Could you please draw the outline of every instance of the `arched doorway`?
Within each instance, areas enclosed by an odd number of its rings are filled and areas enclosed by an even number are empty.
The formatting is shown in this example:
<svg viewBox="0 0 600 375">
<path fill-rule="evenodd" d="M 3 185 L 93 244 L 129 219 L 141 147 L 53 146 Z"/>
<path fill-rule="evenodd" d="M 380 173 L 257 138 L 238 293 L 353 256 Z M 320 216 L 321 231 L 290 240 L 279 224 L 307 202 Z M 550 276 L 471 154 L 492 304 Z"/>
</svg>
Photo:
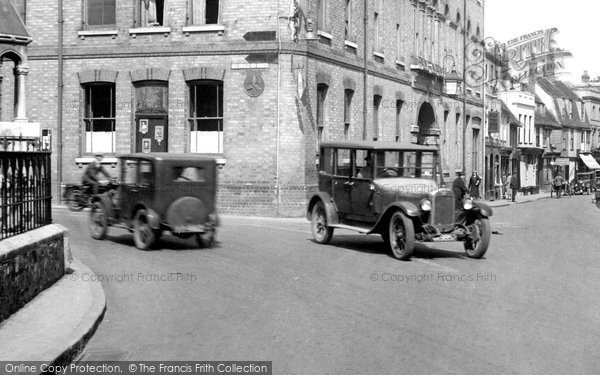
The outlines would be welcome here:
<svg viewBox="0 0 600 375">
<path fill-rule="evenodd" d="M 431 104 L 427 102 L 423 102 L 419 110 L 417 121 L 417 124 L 419 128 L 417 139 L 417 144 L 439 145 L 439 139 L 440 131 L 436 121 L 436 118 L 434 110 Z"/>
</svg>

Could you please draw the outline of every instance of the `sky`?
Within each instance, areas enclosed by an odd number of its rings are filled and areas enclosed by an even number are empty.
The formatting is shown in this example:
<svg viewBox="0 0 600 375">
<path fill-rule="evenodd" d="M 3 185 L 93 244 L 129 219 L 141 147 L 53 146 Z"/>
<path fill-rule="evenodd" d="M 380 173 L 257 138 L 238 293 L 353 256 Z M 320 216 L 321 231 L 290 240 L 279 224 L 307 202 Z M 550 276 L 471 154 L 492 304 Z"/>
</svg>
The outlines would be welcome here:
<svg viewBox="0 0 600 375">
<path fill-rule="evenodd" d="M 580 84 L 584 69 L 593 78 L 600 76 L 600 0 L 485 0 L 485 36 L 504 42 L 522 35 L 542 29 L 555 28 L 559 31 L 556 35 L 557 46 L 570 52 L 574 55 L 565 61 L 567 74 L 559 76 L 562 80 Z"/>
</svg>

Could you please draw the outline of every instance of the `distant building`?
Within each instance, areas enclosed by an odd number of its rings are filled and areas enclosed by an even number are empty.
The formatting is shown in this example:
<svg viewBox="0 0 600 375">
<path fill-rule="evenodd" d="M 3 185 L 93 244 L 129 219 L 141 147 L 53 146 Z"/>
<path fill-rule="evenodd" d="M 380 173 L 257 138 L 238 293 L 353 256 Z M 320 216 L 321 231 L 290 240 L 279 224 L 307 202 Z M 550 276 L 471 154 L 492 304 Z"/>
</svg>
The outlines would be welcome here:
<svg viewBox="0 0 600 375">
<path fill-rule="evenodd" d="M 600 78 L 592 79 L 591 80 L 586 70 L 582 76 L 582 80 L 581 84 L 576 85 L 571 89 L 580 97 L 583 102 L 584 109 L 590 124 L 591 129 L 589 139 L 589 150 L 598 161 L 600 161 Z"/>
</svg>

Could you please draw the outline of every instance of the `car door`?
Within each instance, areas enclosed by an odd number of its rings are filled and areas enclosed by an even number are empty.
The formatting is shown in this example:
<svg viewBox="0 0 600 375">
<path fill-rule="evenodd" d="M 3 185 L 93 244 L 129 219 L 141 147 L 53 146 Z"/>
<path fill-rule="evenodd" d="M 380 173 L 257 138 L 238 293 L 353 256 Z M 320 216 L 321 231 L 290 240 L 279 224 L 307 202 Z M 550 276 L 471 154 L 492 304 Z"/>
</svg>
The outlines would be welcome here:
<svg viewBox="0 0 600 375">
<path fill-rule="evenodd" d="M 352 183 L 350 187 L 351 191 L 352 214 L 357 219 L 363 221 L 375 221 L 372 208 L 372 199 L 373 191 L 371 191 L 373 171 L 373 160 L 369 160 L 373 156 L 365 150 L 356 150 L 354 159 L 355 161 L 354 175 L 352 179 Z"/>
<path fill-rule="evenodd" d="M 352 213 L 352 188 L 353 182 L 351 176 L 352 176 L 351 149 L 336 149 L 336 158 L 335 169 L 333 179 L 333 198 L 337 208 L 338 214 L 342 217 L 346 217 Z"/>
</svg>

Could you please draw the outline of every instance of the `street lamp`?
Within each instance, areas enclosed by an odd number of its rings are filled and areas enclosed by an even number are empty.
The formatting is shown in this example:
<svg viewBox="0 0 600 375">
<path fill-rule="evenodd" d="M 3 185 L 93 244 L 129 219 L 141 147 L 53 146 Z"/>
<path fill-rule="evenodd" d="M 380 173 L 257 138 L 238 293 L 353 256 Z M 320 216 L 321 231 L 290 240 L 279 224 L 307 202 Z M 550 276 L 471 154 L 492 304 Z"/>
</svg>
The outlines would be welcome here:
<svg viewBox="0 0 600 375">
<path fill-rule="evenodd" d="M 452 70 L 449 74 L 444 77 L 445 83 L 445 87 L 447 95 L 454 97 L 458 95 L 458 91 L 459 87 L 462 82 L 462 78 L 457 72 L 455 67 L 453 66 Z"/>
</svg>

